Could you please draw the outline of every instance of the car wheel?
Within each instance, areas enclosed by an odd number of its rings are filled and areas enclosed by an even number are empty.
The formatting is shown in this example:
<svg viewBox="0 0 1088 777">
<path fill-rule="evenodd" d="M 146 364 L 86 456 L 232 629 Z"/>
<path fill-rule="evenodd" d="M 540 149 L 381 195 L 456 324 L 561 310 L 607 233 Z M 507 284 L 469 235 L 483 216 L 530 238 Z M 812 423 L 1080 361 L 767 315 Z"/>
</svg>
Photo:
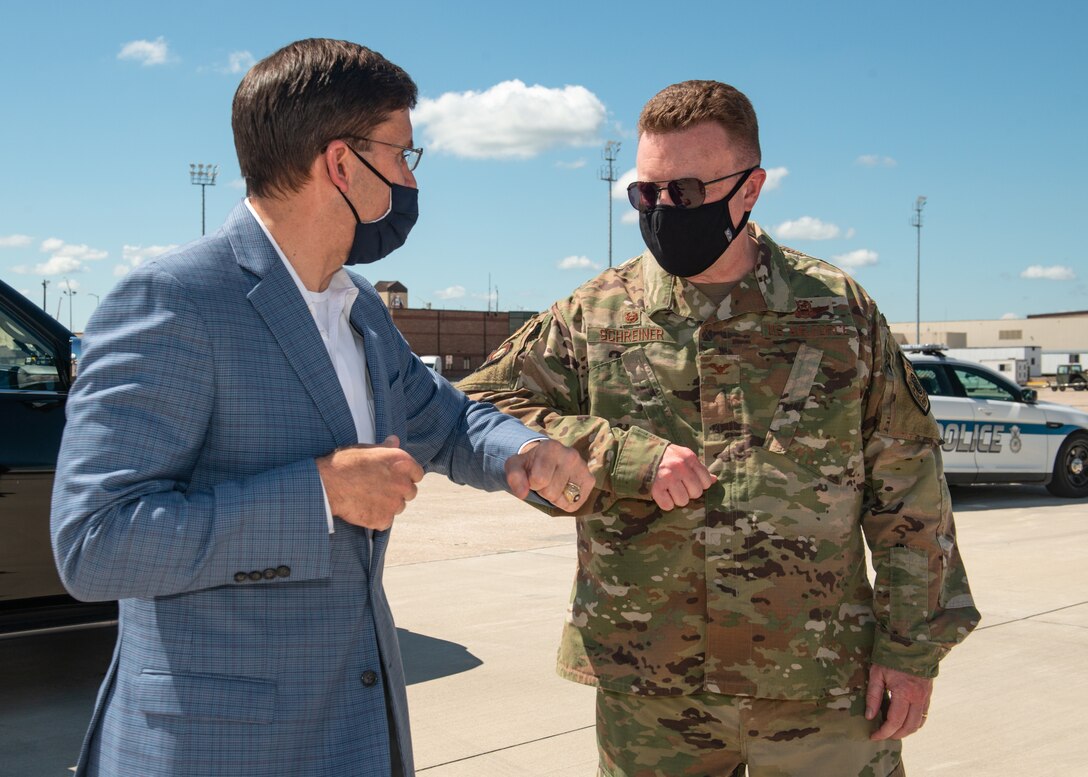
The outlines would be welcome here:
<svg viewBox="0 0 1088 777">
<path fill-rule="evenodd" d="M 1088 497 L 1088 433 L 1076 432 L 1068 436 L 1059 450 L 1055 463 L 1053 477 L 1047 485 L 1048 490 L 1056 496 L 1076 498 Z"/>
</svg>

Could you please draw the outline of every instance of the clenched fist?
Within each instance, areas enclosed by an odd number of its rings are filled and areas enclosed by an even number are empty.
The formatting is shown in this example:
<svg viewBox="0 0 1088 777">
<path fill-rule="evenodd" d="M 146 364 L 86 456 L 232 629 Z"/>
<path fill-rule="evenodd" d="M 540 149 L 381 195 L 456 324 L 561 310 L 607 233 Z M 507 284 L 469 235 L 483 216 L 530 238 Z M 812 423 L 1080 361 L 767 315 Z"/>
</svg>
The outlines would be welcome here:
<svg viewBox="0 0 1088 777">
<path fill-rule="evenodd" d="M 666 511 L 685 506 L 688 502 L 701 496 L 716 480 L 705 466 L 698 455 L 689 449 L 675 444 L 671 444 L 666 447 L 651 487 L 651 496 L 660 508 Z"/>
<path fill-rule="evenodd" d="M 576 451 L 553 440 L 542 440 L 528 443 L 521 453 L 509 458 L 505 465 L 508 486 L 514 495 L 525 500 L 531 489 L 555 506 L 567 512 L 573 512 L 580 508 L 590 497 L 595 481 L 586 464 Z"/>
<path fill-rule="evenodd" d="M 360 444 L 339 449 L 316 460 L 318 469 L 333 515 L 351 524 L 377 530 L 385 530 L 391 526 L 394 516 L 401 513 L 408 502 L 416 496 L 418 483 L 424 475 L 422 468 L 411 456 L 399 447 L 399 438 L 390 435 L 379 445 Z"/>
</svg>

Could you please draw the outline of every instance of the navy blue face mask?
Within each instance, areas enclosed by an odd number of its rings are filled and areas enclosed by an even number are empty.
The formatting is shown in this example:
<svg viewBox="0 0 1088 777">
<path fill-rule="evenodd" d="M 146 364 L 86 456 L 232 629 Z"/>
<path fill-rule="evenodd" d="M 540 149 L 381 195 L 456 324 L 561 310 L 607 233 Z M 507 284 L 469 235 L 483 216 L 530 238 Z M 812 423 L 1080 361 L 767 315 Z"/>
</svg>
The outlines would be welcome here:
<svg viewBox="0 0 1088 777">
<path fill-rule="evenodd" d="M 363 222 L 351 202 L 341 190 L 337 190 L 347 203 L 356 219 L 355 235 L 345 264 L 350 265 L 371 263 L 383 258 L 404 244 L 408 235 L 418 218 L 418 189 L 392 183 L 387 179 L 355 150 L 351 149 L 357 158 L 384 183 L 390 188 L 390 207 L 382 217 L 372 222 Z"/>
</svg>

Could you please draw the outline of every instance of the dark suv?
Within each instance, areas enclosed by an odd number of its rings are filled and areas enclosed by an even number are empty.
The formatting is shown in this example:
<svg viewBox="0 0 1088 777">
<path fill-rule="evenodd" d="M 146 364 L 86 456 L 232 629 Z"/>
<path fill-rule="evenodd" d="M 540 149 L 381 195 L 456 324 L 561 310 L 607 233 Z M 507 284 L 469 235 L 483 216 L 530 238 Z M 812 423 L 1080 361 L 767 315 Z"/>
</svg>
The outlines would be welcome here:
<svg viewBox="0 0 1088 777">
<path fill-rule="evenodd" d="M 30 300 L 0 280 L 0 634 L 115 619 L 115 603 L 81 603 L 68 596 L 59 579 L 52 555 L 49 528 L 50 501 L 57 457 L 65 420 L 65 402 L 78 365 L 79 339 Z"/>
</svg>

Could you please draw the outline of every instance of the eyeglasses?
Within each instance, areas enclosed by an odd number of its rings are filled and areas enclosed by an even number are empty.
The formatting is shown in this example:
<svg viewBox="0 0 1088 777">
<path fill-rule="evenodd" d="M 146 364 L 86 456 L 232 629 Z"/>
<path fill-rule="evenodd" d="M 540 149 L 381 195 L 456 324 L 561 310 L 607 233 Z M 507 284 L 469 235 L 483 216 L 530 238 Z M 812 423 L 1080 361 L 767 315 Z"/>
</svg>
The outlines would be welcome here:
<svg viewBox="0 0 1088 777">
<path fill-rule="evenodd" d="M 407 169 L 411 172 L 415 170 L 421 159 L 424 149 L 408 147 L 383 141 L 375 140 L 363 137 L 352 137 L 352 139 L 371 143 L 375 143 L 400 149 Z"/>
<path fill-rule="evenodd" d="M 707 186 L 740 175 L 749 175 L 759 167 L 754 166 L 707 182 L 694 178 L 683 178 L 662 182 L 651 182 L 635 181 L 627 187 L 628 197 L 633 208 L 644 211 L 656 206 L 660 198 L 660 191 L 667 190 L 674 206 L 678 208 L 695 208 L 701 206 L 705 199 Z"/>
</svg>

